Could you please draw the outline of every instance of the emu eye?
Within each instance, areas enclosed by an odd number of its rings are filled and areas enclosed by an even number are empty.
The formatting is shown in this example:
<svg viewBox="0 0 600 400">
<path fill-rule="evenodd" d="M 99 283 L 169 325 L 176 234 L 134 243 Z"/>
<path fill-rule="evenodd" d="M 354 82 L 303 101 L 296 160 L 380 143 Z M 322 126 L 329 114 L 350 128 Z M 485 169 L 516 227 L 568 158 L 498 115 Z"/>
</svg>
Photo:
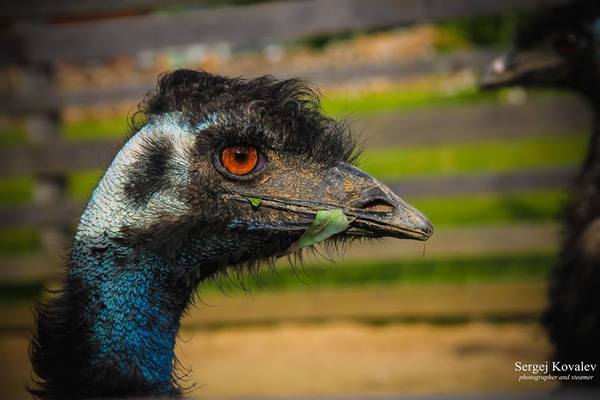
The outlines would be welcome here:
<svg viewBox="0 0 600 400">
<path fill-rule="evenodd" d="M 230 173 L 236 175 L 246 175 L 253 171 L 256 167 L 259 161 L 259 153 L 257 149 L 248 145 L 236 145 L 234 146 L 226 147 L 221 152 L 220 157 L 220 161 L 223 167 Z"/>
<path fill-rule="evenodd" d="M 581 51 L 582 51 L 585 45 L 585 40 L 581 36 L 576 33 L 572 32 L 565 32 L 557 37 L 554 42 L 554 48 L 556 52 L 563 56 L 570 57 L 577 55 Z"/>
</svg>

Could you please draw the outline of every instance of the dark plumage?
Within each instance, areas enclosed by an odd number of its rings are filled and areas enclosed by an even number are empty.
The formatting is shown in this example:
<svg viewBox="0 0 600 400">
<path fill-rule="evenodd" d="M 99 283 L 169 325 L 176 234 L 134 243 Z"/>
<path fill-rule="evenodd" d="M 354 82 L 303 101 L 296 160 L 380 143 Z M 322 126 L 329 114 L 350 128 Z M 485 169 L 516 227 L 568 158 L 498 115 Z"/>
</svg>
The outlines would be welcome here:
<svg viewBox="0 0 600 400">
<path fill-rule="evenodd" d="M 37 380 L 30 392 L 41 398 L 79 398 L 133 396 L 177 396 L 181 394 L 173 349 L 182 313 L 190 305 L 198 282 L 228 270 L 241 271 L 298 249 L 299 240 L 321 210 L 342 210 L 349 224 L 333 232 L 333 240 L 388 236 L 426 240 L 432 233 L 431 223 L 420 213 L 405 203 L 385 186 L 351 165 L 355 155 L 354 141 L 342 124 L 321 114 L 316 89 L 298 80 L 279 81 L 267 76 L 253 80 L 230 79 L 201 72 L 181 70 L 163 76 L 133 119 L 134 134 L 118 153 L 93 194 L 81 218 L 67 266 L 63 288 L 48 303 L 39 305 L 36 314 L 37 326 L 31 349 L 31 359 Z M 261 199 L 260 205 L 251 204 L 250 199 Z"/>
<path fill-rule="evenodd" d="M 515 49 L 495 61 L 483 77 L 483 85 L 488 88 L 515 84 L 531 86 L 555 87 L 573 90 L 586 98 L 594 111 L 595 121 L 584 163 L 573 185 L 571 198 L 565 209 L 562 245 L 558 261 L 551 274 L 549 294 L 550 303 L 543 316 L 543 322 L 555 347 L 554 360 L 570 363 L 582 362 L 600 363 L 600 347 L 597 342 L 600 337 L 600 297 L 597 292 L 600 287 L 600 120 L 600 24 L 600 2 L 590 0 L 576 1 L 560 7 L 540 12 L 520 27 L 515 42 Z M 600 385 L 600 376 L 596 375 L 592 381 L 564 381 L 570 383 Z"/>
<path fill-rule="evenodd" d="M 138 205 L 147 202 L 154 193 L 167 189 L 170 185 L 169 178 L 170 168 L 169 161 L 173 158 L 174 146 L 173 142 L 165 140 L 149 138 L 144 144 L 143 153 L 147 155 L 136 160 L 131 166 L 128 171 L 128 180 L 124 187 L 125 192 L 128 198 Z"/>
</svg>

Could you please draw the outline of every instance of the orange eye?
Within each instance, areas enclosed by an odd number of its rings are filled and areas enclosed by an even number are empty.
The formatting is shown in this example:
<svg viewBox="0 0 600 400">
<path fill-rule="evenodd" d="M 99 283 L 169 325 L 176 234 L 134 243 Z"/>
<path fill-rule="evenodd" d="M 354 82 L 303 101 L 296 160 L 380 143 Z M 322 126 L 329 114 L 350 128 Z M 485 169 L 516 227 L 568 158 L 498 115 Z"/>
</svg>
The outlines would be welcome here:
<svg viewBox="0 0 600 400">
<path fill-rule="evenodd" d="M 222 149 L 220 157 L 221 163 L 227 171 L 235 175 L 244 175 L 253 171 L 258 163 L 258 152 L 256 148 L 246 145 L 237 145 Z"/>
</svg>

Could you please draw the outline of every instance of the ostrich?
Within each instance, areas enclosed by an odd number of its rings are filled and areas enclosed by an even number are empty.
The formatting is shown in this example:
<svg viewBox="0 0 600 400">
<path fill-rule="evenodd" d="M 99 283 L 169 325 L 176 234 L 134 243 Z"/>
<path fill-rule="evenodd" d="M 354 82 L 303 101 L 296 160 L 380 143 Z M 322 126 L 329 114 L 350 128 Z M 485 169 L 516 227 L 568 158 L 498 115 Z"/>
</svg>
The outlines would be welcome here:
<svg viewBox="0 0 600 400">
<path fill-rule="evenodd" d="M 180 70 L 161 76 L 155 92 L 145 98 L 133 125 L 136 131 L 116 156 L 97 186 L 79 222 L 61 291 L 50 301 L 36 308 L 36 329 L 31 348 L 31 361 L 37 378 L 30 392 L 41 399 L 140 396 L 181 396 L 182 390 L 178 384 L 174 346 L 181 316 L 192 301 L 197 283 L 228 270 L 246 270 L 330 236 L 337 241 L 365 238 L 391 237 L 425 240 L 432 234 L 432 226 L 425 216 L 395 195 L 390 189 L 352 165 L 356 150 L 351 136 L 340 123 L 321 114 L 317 91 L 303 81 L 263 77 L 252 80 L 232 79 L 203 72 Z M 303 240 L 322 211 L 339 212 L 331 228 L 317 229 L 312 241 Z"/>
<path fill-rule="evenodd" d="M 549 292 L 550 303 L 543 315 L 543 322 L 555 347 L 554 359 L 563 362 L 584 362 L 596 363 L 600 362 L 600 346 L 596 343 L 600 335 L 600 297 L 598 293 L 600 286 L 600 120 L 600 21 L 600 1 L 578 1 L 539 13 L 521 27 L 517 33 L 515 49 L 495 60 L 481 79 L 483 88 L 517 85 L 564 88 L 581 94 L 590 104 L 595 115 L 594 127 L 589 142 L 589 148 L 582 167 L 575 180 L 571 197 L 564 212 L 563 241 L 558 261 L 552 271 Z M 585 383 L 600 385 L 600 375 Z"/>
</svg>

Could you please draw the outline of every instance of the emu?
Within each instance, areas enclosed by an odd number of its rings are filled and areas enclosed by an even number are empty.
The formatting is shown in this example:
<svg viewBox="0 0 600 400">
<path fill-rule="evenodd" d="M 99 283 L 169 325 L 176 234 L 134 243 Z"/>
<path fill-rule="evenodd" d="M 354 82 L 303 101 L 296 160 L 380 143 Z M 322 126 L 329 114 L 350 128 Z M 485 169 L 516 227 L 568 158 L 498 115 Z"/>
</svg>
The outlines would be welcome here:
<svg viewBox="0 0 600 400">
<path fill-rule="evenodd" d="M 482 78 L 482 86 L 486 88 L 514 85 L 549 87 L 571 90 L 583 96 L 591 106 L 594 113 L 594 126 L 585 160 L 573 184 L 571 197 L 564 211 L 563 239 L 558 261 L 552 270 L 549 292 L 549 305 L 543 314 L 543 322 L 555 347 L 554 359 L 566 363 L 585 362 L 598 363 L 600 359 L 600 347 L 597 342 L 600 337 L 600 297 L 598 293 L 600 286 L 600 44 L 600 2 L 592 0 L 582 0 L 541 12 L 520 27 L 516 35 L 515 48 L 492 63 Z M 593 380 L 584 382 L 600 386 L 600 377 L 596 376 Z"/>
<path fill-rule="evenodd" d="M 160 77 L 156 90 L 142 102 L 133 124 L 135 132 L 116 156 L 95 190 L 77 227 L 61 292 L 36 309 L 36 329 L 31 348 L 31 362 L 37 378 L 29 392 L 42 399 L 141 396 L 181 396 L 183 392 L 178 380 L 174 347 L 182 313 L 190 306 L 198 283 L 228 271 L 253 271 L 259 264 L 301 249 L 305 233 L 321 211 L 341 211 L 342 223 L 333 231 L 316 232 L 319 240 L 346 241 L 358 238 L 392 237 L 425 240 L 432 234 L 432 225 L 425 216 L 399 198 L 389 188 L 352 165 L 356 156 L 355 141 L 343 124 L 321 114 L 317 89 L 301 81 L 263 77 L 252 80 L 232 79 L 203 72 L 179 70 Z"/>
</svg>

